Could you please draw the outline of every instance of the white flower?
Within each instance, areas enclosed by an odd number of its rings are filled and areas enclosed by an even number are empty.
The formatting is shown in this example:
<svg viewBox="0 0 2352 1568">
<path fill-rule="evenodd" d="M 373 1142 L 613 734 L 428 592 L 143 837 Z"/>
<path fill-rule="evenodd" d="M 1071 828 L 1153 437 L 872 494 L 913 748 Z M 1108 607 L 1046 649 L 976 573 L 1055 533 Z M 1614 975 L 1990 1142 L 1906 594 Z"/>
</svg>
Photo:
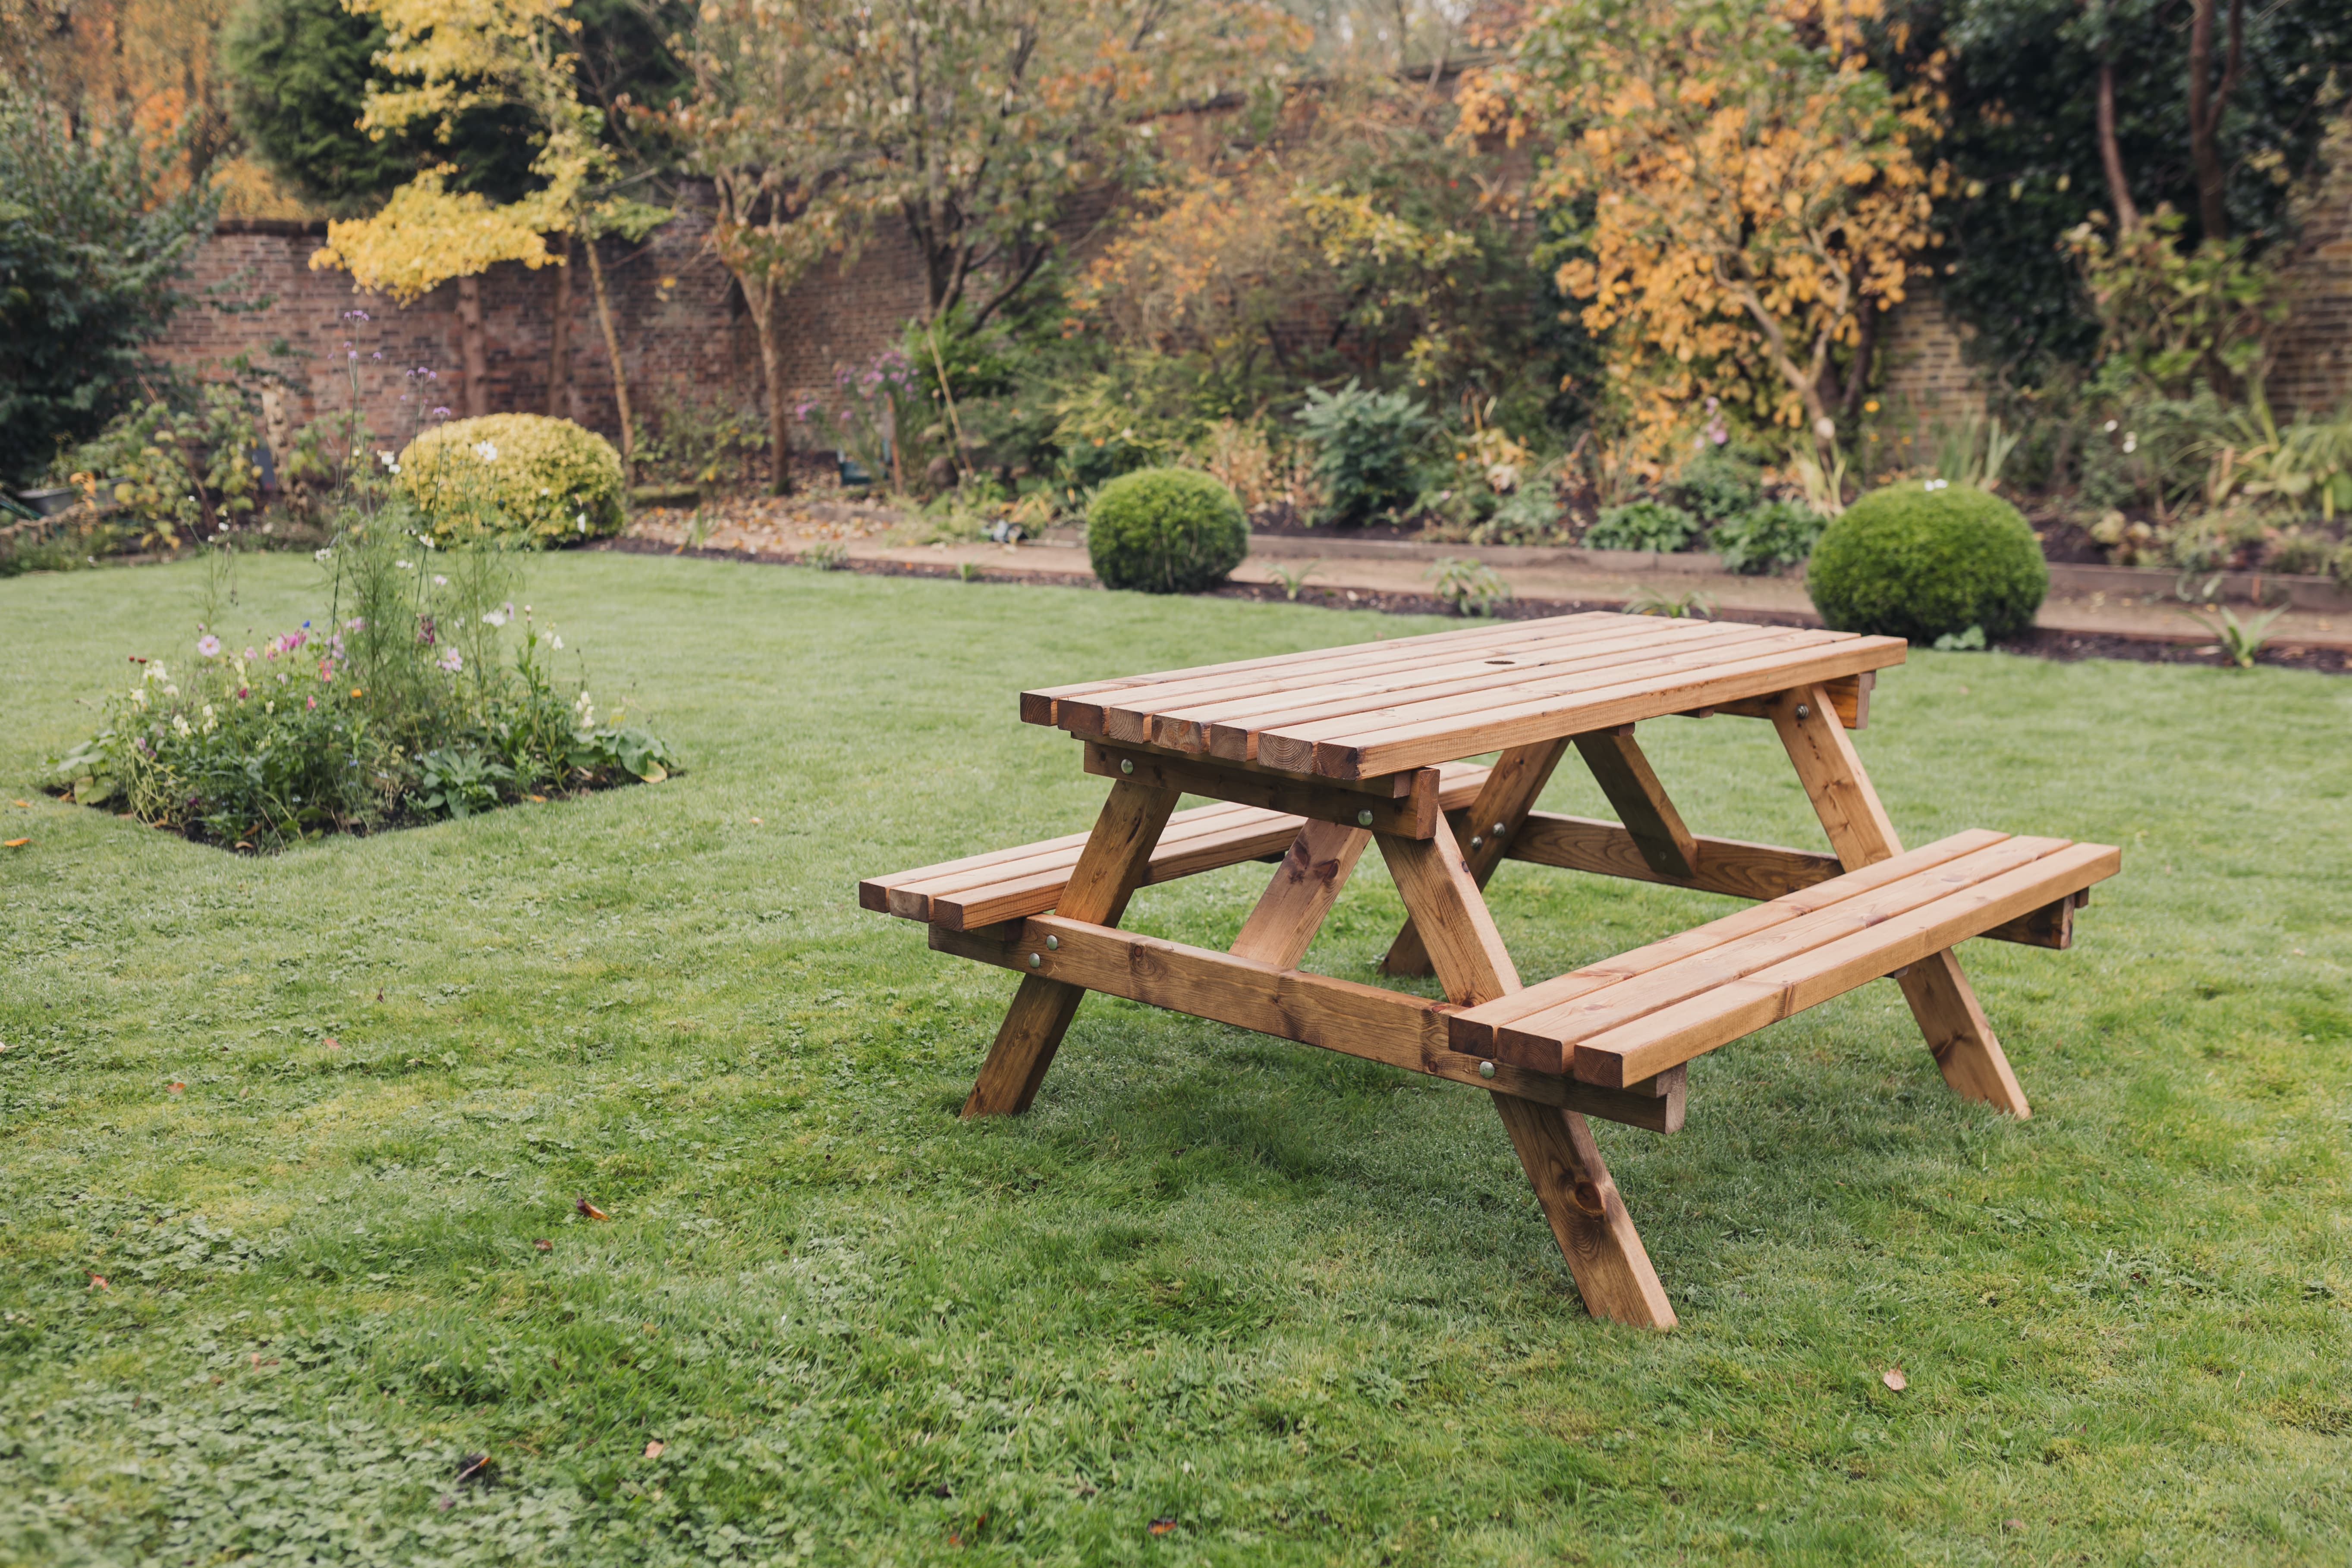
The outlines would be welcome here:
<svg viewBox="0 0 2352 1568">
<path fill-rule="evenodd" d="M 437 543 L 432 536 L 419 535 L 418 539 L 423 548 L 428 552 L 437 548 Z"/>
<path fill-rule="evenodd" d="M 2136 433 L 2127 433 L 2122 447 L 2123 452 L 2127 455 L 2134 453 L 2137 448 L 2137 437 Z"/>
<path fill-rule="evenodd" d="M 414 563 L 405 559 L 399 559 L 394 563 L 397 568 L 404 570 L 414 569 Z"/>
<path fill-rule="evenodd" d="M 584 689 L 579 694 L 573 705 L 578 724 L 581 729 L 593 728 L 594 721 L 594 710 L 590 695 Z"/>
<path fill-rule="evenodd" d="M 542 496 L 548 496 L 551 494 L 551 489 L 548 487 L 543 486 L 540 488 L 539 493 Z"/>
<path fill-rule="evenodd" d="M 169 678 L 167 668 L 162 661 L 152 661 L 146 666 L 142 677 L 146 681 L 160 683 L 167 681 Z"/>
<path fill-rule="evenodd" d="M 217 721 L 213 705 L 207 703 L 203 706 L 202 712 L 204 721 L 202 727 L 205 732 L 211 732 L 217 729 Z"/>
<path fill-rule="evenodd" d="M 448 581 L 446 576 L 436 574 L 433 578 L 434 584 L 437 586 L 446 585 Z"/>
<path fill-rule="evenodd" d="M 314 552 L 314 560 L 322 563 L 331 560 L 333 553 L 331 548 L 322 548 Z"/>
<path fill-rule="evenodd" d="M 193 733 L 184 715 L 175 714 L 173 719 L 173 728 L 175 733 L 184 739 Z"/>
<path fill-rule="evenodd" d="M 578 531 L 584 533 L 587 526 L 586 513 L 583 510 L 576 518 L 576 528 Z"/>
<path fill-rule="evenodd" d="M 274 700 L 265 701 L 265 714 L 274 714 Z"/>
<path fill-rule="evenodd" d="M 131 688 L 130 695 L 136 707 L 144 710 L 147 705 L 147 693 L 143 685 Z"/>
<path fill-rule="evenodd" d="M 513 618 L 515 613 L 512 602 L 509 601 L 500 608 L 484 614 L 481 617 L 483 623 L 494 627 L 502 627 Z"/>
<path fill-rule="evenodd" d="M 551 635 L 551 647 L 556 650 L 561 650 L 563 645 L 560 635 Z"/>
<path fill-rule="evenodd" d="M 2118 421 L 2112 419 L 2105 423 L 2104 430 L 2107 433 L 2113 434 L 2118 427 Z"/>
<path fill-rule="evenodd" d="M 1816 421 L 1814 428 L 1815 434 L 1821 438 L 1827 441 L 1835 436 L 1835 425 L 1830 417 L 1824 416 Z"/>
<path fill-rule="evenodd" d="M 478 458 L 485 463 L 492 463 L 498 459 L 499 452 L 495 443 L 487 439 L 475 444 L 473 450 Z"/>
</svg>

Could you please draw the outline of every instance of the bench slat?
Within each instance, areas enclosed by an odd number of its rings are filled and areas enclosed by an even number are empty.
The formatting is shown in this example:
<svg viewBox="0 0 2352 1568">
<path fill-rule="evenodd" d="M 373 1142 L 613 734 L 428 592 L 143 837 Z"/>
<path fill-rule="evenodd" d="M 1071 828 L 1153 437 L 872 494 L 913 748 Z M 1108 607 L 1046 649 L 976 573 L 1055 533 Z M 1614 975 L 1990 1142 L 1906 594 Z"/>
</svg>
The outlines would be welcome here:
<svg viewBox="0 0 2352 1568">
<path fill-rule="evenodd" d="M 1561 1062 L 1563 1048 L 1838 940 L 1853 935 L 2046 858 L 2068 846 L 2063 839 L 2013 837 L 1790 918 L 1718 945 L 1606 984 L 1589 993 L 1499 1026 L 1494 1049 L 1507 1060 Z M 1834 884 L 1822 884 L 1812 892 L 1827 892 Z"/>
<path fill-rule="evenodd" d="M 1991 926 L 2010 921 L 2115 874 L 2120 868 L 2120 851 L 2110 846 L 2075 843 L 2024 866 L 1884 921 L 1876 925 L 1790 957 L 1599 1035 L 1576 1041 L 1569 1068 L 1581 1080 L 1612 1087 L 1644 1079 L 1865 984 L 1870 980 L 1946 950 Z"/>
</svg>

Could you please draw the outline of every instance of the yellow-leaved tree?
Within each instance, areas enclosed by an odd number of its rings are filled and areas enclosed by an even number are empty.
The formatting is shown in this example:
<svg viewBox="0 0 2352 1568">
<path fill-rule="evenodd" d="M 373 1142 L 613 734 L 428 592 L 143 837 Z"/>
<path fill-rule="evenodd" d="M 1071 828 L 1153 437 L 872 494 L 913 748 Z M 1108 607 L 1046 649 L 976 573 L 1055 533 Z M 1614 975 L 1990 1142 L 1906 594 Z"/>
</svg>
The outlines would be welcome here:
<svg viewBox="0 0 2352 1568">
<path fill-rule="evenodd" d="M 369 94 L 360 125 L 373 134 L 388 134 L 427 121 L 446 142 L 459 113 L 483 104 L 515 104 L 526 110 L 541 139 L 530 170 L 540 187 L 507 204 L 448 187 L 449 165 L 424 170 L 369 217 L 331 224 L 327 243 L 311 257 L 311 267 L 348 269 L 360 286 L 409 302 L 446 281 L 457 280 L 467 414 L 485 414 L 486 357 L 478 279 L 498 261 L 515 261 L 532 268 L 565 260 L 548 247 L 547 236 L 580 238 L 589 263 L 598 321 L 606 343 L 621 423 L 624 461 L 634 462 L 634 426 L 620 343 L 594 241 L 611 233 L 638 238 L 671 216 L 665 209 L 613 196 L 604 188 L 614 174 L 614 160 L 600 140 L 604 117 L 579 98 L 575 56 L 567 45 L 579 27 L 567 0 L 350 0 L 352 9 L 375 13 L 387 29 L 386 47 L 377 58 L 396 84 Z"/>
<path fill-rule="evenodd" d="M 1536 137 L 1546 154 L 1534 186 L 1538 200 L 1591 214 L 1575 253 L 1558 270 L 1562 290 L 1585 300 L 1584 322 L 1609 343 L 1610 373 L 1643 430 L 1658 447 L 1711 395 L 1765 424 L 1801 429 L 1801 460 L 1826 452 L 1865 385 L 1876 318 L 1903 299 L 1931 237 L 1930 205 L 1945 176 L 1928 159 L 1943 110 L 1933 68 L 1918 86 L 1898 92 L 1864 58 L 1861 28 L 1877 0 L 1567 0 L 1538 13 L 1507 66 L 1480 74 L 1462 94 L 1463 131 L 1475 136 Z"/>
</svg>

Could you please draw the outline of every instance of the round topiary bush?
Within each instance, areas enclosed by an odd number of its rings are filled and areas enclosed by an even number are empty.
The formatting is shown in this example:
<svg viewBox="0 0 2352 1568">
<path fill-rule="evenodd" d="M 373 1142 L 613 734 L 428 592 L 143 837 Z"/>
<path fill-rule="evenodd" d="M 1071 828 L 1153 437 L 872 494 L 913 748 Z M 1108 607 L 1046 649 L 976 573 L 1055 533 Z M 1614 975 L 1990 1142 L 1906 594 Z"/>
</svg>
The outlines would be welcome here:
<svg viewBox="0 0 2352 1568">
<path fill-rule="evenodd" d="M 1979 626 L 1989 640 L 2012 635 L 2028 626 L 2047 592 L 2050 576 L 2037 539 L 2015 507 L 1975 487 L 1927 487 L 1912 481 L 1886 487 L 1864 497 L 1827 526 L 1813 549 L 1807 574 L 1808 591 L 1826 624 L 1833 629 L 1895 636 L 1922 643 Z"/>
<path fill-rule="evenodd" d="M 1098 491 L 1088 511 L 1088 548 L 1094 569 L 1107 587 L 1157 593 L 1195 593 L 1219 583 L 1246 555 L 1248 540 L 1245 514 L 1230 489 L 1209 475 L 1186 468 L 1145 468 L 1112 479 Z"/>
<path fill-rule="evenodd" d="M 417 503 L 443 542 L 489 535 L 520 536 L 540 546 L 617 533 L 624 521 L 622 463 L 607 439 L 571 421 L 528 414 L 505 414 L 457 421 L 424 431 L 398 456 L 397 482 Z"/>
</svg>

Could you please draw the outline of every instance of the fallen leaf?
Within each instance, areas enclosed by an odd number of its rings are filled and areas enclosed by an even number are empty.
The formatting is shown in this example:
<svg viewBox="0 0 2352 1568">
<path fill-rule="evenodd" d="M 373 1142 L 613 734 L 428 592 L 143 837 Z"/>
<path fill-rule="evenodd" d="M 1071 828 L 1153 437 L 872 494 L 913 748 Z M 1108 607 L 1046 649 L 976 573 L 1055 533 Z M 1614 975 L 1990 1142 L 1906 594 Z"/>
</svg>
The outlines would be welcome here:
<svg viewBox="0 0 2352 1568">
<path fill-rule="evenodd" d="M 595 1206 L 584 1195 L 575 1198 L 575 1207 L 578 1213 L 593 1220 L 606 1221 L 610 1219 L 609 1215 Z"/>
<path fill-rule="evenodd" d="M 527 796 L 528 801 L 536 804 L 545 804 L 548 798 L 543 795 L 534 794 Z"/>
<path fill-rule="evenodd" d="M 334 1037 L 325 1037 L 321 1042 L 326 1048 L 331 1050 L 337 1050 L 341 1049 L 338 1038 Z"/>
<path fill-rule="evenodd" d="M 534 1238 L 533 1245 L 538 1251 L 551 1253 L 552 1249 L 552 1244 L 551 1240 L 541 1238 Z"/>
<path fill-rule="evenodd" d="M 755 826 L 759 826 L 763 825 L 762 819 L 757 816 L 750 817 L 751 823 Z"/>
<path fill-rule="evenodd" d="M 461 1483 L 484 1478 L 491 1465 L 490 1456 L 486 1453 L 466 1455 L 460 1460 L 457 1477 L 457 1481 Z"/>
<path fill-rule="evenodd" d="M 177 1095 L 184 1092 L 185 1086 L 184 1082 L 175 1081 L 167 1086 L 167 1092 Z"/>
<path fill-rule="evenodd" d="M 1907 1380 L 1900 1367 L 1889 1369 L 1882 1374 L 1881 1381 L 1889 1390 L 1900 1393 L 1907 1387 Z"/>
<path fill-rule="evenodd" d="M 1149 1527 L 1150 1533 L 1154 1536 L 1163 1536 L 1172 1531 L 1175 1527 L 1175 1521 L 1171 1518 L 1163 1518 L 1153 1519 Z"/>
<path fill-rule="evenodd" d="M 89 1277 L 92 1289 L 102 1290 L 110 1289 L 105 1277 L 92 1273 Z"/>
<path fill-rule="evenodd" d="M 15 848 L 26 847 L 30 843 L 29 837 L 21 837 L 11 840 L 7 840 L 3 847 L 10 848 Z"/>
<path fill-rule="evenodd" d="M 656 1438 L 648 1442 L 644 1451 L 644 1457 L 649 1459 L 658 1458 L 665 1450 L 666 1445 Z"/>
<path fill-rule="evenodd" d="M 2008 1530 L 2022 1530 L 2025 1522 L 2021 1519 L 2011 1518 L 2003 1521 L 2003 1527 Z"/>
<path fill-rule="evenodd" d="M 29 809 L 30 804 L 27 800 L 16 799 L 12 802 L 17 807 Z"/>
</svg>

